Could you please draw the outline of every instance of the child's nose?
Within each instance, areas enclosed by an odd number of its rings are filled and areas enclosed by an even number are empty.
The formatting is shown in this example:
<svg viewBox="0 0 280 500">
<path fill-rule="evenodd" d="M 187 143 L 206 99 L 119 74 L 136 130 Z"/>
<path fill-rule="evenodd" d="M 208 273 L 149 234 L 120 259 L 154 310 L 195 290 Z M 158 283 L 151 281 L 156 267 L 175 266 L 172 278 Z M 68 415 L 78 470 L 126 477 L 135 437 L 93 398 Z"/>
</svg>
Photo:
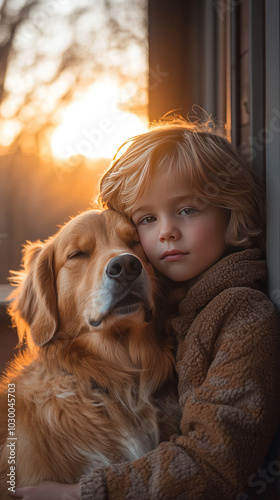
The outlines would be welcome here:
<svg viewBox="0 0 280 500">
<path fill-rule="evenodd" d="M 159 238 L 161 242 L 172 240 L 177 241 L 180 237 L 180 232 L 176 225 L 172 224 L 172 222 L 166 222 L 161 226 L 160 231 Z"/>
</svg>

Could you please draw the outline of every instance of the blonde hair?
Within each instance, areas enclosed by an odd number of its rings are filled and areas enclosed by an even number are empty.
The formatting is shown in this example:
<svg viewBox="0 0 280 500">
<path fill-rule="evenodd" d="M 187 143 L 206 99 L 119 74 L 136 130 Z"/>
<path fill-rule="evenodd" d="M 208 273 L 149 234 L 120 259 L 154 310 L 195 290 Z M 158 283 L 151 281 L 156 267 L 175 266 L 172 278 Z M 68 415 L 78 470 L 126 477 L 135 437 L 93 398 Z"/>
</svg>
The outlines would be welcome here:
<svg viewBox="0 0 280 500">
<path fill-rule="evenodd" d="M 179 118 L 156 123 L 148 132 L 132 138 L 119 148 L 110 168 L 104 175 L 100 184 L 99 206 L 112 209 L 130 215 L 134 205 L 141 197 L 149 184 L 151 177 L 157 173 L 162 172 L 173 176 L 180 175 L 192 190 L 197 201 L 202 207 L 209 203 L 228 210 L 230 214 L 226 237 L 228 246 L 246 248 L 254 246 L 264 248 L 264 225 L 263 192 L 258 179 L 236 149 L 221 134 L 214 131 L 206 124 L 194 124 Z"/>
</svg>

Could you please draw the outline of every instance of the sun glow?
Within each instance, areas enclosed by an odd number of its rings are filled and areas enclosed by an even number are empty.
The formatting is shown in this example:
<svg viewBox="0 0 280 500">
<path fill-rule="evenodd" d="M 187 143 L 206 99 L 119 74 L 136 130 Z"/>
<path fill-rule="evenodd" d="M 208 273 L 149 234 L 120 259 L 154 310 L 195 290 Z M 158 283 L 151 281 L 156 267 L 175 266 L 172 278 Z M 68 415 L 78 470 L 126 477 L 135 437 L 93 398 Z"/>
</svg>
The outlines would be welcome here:
<svg viewBox="0 0 280 500">
<path fill-rule="evenodd" d="M 126 140 L 133 136 L 147 131 L 148 125 L 136 115 L 122 110 L 129 97 L 128 93 L 115 84 L 107 81 L 96 83 L 92 85 L 85 95 L 68 106 L 63 113 L 61 123 L 54 132 L 51 139 L 51 147 L 54 156 L 59 159 L 66 160 L 74 156 L 80 155 L 91 159 L 102 158 L 112 158 L 121 144 Z"/>
</svg>

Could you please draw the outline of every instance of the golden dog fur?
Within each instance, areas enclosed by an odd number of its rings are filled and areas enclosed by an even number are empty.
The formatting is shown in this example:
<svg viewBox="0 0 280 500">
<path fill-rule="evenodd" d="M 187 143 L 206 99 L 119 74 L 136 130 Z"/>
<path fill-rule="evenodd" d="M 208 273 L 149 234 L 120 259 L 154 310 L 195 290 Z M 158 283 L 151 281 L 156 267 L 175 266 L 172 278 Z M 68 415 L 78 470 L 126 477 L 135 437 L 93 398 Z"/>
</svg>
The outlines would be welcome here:
<svg viewBox="0 0 280 500">
<path fill-rule="evenodd" d="M 151 450 L 177 430 L 178 410 L 175 393 L 166 388 L 173 376 L 174 357 L 172 341 L 156 328 L 151 312 L 155 311 L 156 283 L 154 273 L 141 248 L 135 228 L 125 217 L 109 210 L 101 212 L 90 210 L 72 219 L 53 237 L 44 243 L 28 243 L 24 250 L 23 269 L 16 277 L 17 286 L 12 295 L 10 312 L 17 327 L 20 342 L 25 341 L 25 349 L 14 358 L 1 382 L 0 407 L 0 499 L 7 498 L 9 464 L 7 391 L 8 383 L 15 383 L 16 442 L 16 486 L 36 484 L 42 480 L 52 480 L 69 483 L 77 482 L 82 475 L 95 468 L 117 462 L 136 459 Z M 119 280 L 118 276 L 122 271 L 118 261 L 120 255 L 132 270 L 132 275 Z M 108 268 L 117 256 L 117 263 L 109 273 Z M 135 265 L 137 278 L 133 275 Z"/>
</svg>

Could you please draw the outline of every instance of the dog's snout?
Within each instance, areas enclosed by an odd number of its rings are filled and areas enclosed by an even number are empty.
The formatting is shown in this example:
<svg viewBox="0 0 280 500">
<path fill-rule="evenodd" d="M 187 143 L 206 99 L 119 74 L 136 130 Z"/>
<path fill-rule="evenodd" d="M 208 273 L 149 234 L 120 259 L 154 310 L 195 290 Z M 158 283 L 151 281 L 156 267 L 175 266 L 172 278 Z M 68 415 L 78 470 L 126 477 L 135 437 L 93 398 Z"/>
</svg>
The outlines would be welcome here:
<svg viewBox="0 0 280 500">
<path fill-rule="evenodd" d="M 106 273 L 109 278 L 115 279 L 119 281 L 132 281 L 136 279 L 140 275 L 142 271 L 142 265 L 139 259 L 133 255 L 129 254 L 125 254 L 118 256 L 111 259 L 107 266 Z"/>
</svg>

